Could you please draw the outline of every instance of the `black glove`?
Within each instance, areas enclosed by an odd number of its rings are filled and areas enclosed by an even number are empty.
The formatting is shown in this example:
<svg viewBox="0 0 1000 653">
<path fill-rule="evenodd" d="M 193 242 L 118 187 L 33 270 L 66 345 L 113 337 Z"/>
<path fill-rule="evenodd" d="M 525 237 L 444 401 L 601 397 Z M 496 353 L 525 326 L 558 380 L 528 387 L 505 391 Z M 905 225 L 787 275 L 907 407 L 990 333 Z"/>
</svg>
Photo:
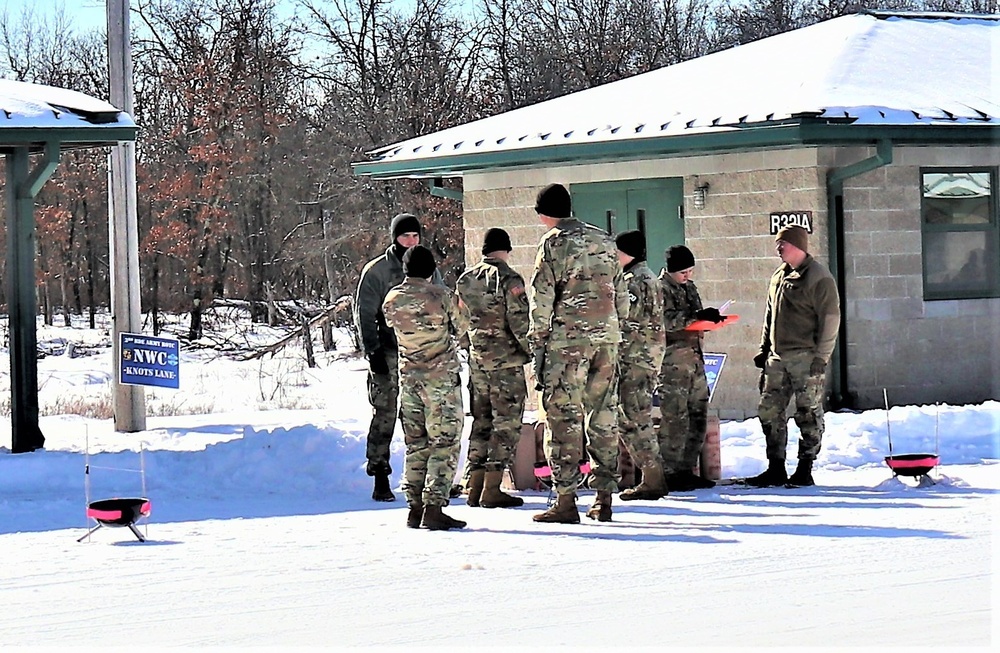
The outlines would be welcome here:
<svg viewBox="0 0 1000 653">
<path fill-rule="evenodd" d="M 810 376 L 820 376 L 825 375 L 826 369 L 826 362 L 821 358 L 817 357 L 812 360 L 810 367 Z"/>
<path fill-rule="evenodd" d="M 753 357 L 753 362 L 756 367 L 762 370 L 765 368 L 766 361 L 768 357 L 768 352 L 762 351 Z"/>
<path fill-rule="evenodd" d="M 367 356 L 371 372 L 376 375 L 388 375 L 390 372 L 384 351 L 380 348 L 373 351 Z"/>
<path fill-rule="evenodd" d="M 543 383 L 542 381 L 545 364 L 545 348 L 540 347 L 533 350 L 533 369 L 536 381 L 535 390 L 543 390 Z"/>
<path fill-rule="evenodd" d="M 708 308 L 703 308 L 695 313 L 695 318 L 699 320 L 704 320 L 719 323 L 724 319 L 716 307 L 710 307 Z"/>
</svg>

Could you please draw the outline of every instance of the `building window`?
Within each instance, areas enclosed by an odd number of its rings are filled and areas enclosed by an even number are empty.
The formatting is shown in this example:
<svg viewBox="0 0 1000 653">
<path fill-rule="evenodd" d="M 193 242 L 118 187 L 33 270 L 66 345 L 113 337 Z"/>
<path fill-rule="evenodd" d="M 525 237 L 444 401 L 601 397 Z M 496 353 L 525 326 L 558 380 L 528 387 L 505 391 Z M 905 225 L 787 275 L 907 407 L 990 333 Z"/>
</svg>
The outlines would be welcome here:
<svg viewBox="0 0 1000 653">
<path fill-rule="evenodd" d="M 996 170 L 976 169 L 955 170 L 922 169 L 922 198 L 921 207 L 924 296 L 925 300 L 973 298 L 1000 296 L 1000 241 L 997 221 Z"/>
</svg>

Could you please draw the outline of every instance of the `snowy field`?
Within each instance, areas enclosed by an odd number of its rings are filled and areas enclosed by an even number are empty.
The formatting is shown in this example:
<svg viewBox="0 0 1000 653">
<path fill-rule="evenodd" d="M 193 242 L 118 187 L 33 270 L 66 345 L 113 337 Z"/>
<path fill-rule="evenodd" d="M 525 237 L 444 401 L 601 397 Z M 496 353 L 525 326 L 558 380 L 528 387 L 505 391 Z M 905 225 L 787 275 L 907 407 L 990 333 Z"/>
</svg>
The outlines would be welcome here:
<svg viewBox="0 0 1000 653">
<path fill-rule="evenodd" d="M 536 524 L 529 517 L 546 506 L 546 493 L 523 490 L 524 508 L 488 511 L 454 500 L 447 512 L 470 523 L 466 530 L 442 532 L 405 529 L 405 503 L 374 504 L 364 466 L 364 443 L 369 413 L 364 391 L 364 365 L 343 337 L 339 352 L 317 353 L 320 367 L 308 369 L 298 346 L 273 357 L 243 362 L 205 350 L 183 351 L 180 390 L 147 389 L 147 431 L 116 434 L 112 421 L 57 413 L 59 408 L 109 396 L 110 352 L 104 331 L 39 328 L 39 344 L 52 353 L 38 362 L 45 450 L 11 455 L 9 417 L 0 426 L 0 597 L 0 647 L 5 650 L 39 646 L 56 650 L 116 646 L 134 649 L 304 646 L 324 649 L 430 646 L 449 649 L 491 647 L 508 650 L 644 648 L 741 649 L 768 647 L 904 646 L 909 649 L 995 646 L 1000 640 L 994 610 L 998 596 L 993 570 L 1000 483 L 1000 404 L 893 407 L 888 415 L 894 452 L 940 452 L 931 488 L 893 477 L 882 459 L 887 453 L 886 411 L 829 414 L 814 488 L 790 490 L 730 486 L 673 495 L 655 502 L 616 503 L 612 523 Z M 149 539 L 142 544 L 126 529 L 100 529 L 84 540 L 88 461 L 90 499 L 146 494 L 152 502 L 152 518 L 138 527 Z M 721 424 L 723 476 L 751 475 L 765 468 L 763 436 L 756 420 Z M 402 441 L 398 432 L 391 455 L 397 486 L 402 468 Z M 0 390 L 9 398 L 9 360 L 2 350 Z M 249 344 L 273 342 L 281 333 L 263 331 L 244 336 Z M 64 342 L 73 341 L 86 356 L 67 357 Z M 583 491 L 581 510 L 591 502 L 592 492 Z M 799 432 L 791 425 L 791 458 Z"/>
</svg>

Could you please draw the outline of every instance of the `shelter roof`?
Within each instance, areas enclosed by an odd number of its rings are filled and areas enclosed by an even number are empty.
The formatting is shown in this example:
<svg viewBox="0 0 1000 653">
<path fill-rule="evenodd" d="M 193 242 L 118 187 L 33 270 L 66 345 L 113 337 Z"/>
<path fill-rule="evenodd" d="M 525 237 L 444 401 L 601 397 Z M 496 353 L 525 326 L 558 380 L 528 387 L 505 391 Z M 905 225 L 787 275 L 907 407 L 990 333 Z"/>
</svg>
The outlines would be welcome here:
<svg viewBox="0 0 1000 653">
<path fill-rule="evenodd" d="M 63 149 L 73 147 L 111 145 L 124 140 L 134 140 L 137 128 L 131 116 L 108 103 L 88 95 L 67 89 L 10 80 L 0 80 L 0 149 L 28 144 L 32 149 L 41 150 L 45 142 L 58 141 Z"/>
</svg>

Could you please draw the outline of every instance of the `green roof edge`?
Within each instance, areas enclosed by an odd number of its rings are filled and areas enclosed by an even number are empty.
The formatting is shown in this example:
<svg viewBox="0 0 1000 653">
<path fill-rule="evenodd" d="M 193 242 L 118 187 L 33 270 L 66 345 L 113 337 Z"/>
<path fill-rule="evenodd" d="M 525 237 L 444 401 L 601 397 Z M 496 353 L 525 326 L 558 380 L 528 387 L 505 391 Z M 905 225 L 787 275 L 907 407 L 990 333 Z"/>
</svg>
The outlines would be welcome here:
<svg viewBox="0 0 1000 653">
<path fill-rule="evenodd" d="M 889 139 L 896 144 L 932 145 L 951 144 L 1000 144 L 1000 125 L 963 123 L 954 125 L 926 124 L 899 126 L 878 126 L 803 122 L 798 123 L 742 127 L 725 131 L 627 140 L 540 146 L 534 148 L 443 156 L 404 161 L 376 161 L 353 163 L 354 175 L 381 178 L 412 176 L 458 176 L 465 172 L 548 165 L 635 160 L 644 158 L 683 155 L 688 156 L 766 147 L 799 146 L 875 145 L 877 141 Z"/>
</svg>

